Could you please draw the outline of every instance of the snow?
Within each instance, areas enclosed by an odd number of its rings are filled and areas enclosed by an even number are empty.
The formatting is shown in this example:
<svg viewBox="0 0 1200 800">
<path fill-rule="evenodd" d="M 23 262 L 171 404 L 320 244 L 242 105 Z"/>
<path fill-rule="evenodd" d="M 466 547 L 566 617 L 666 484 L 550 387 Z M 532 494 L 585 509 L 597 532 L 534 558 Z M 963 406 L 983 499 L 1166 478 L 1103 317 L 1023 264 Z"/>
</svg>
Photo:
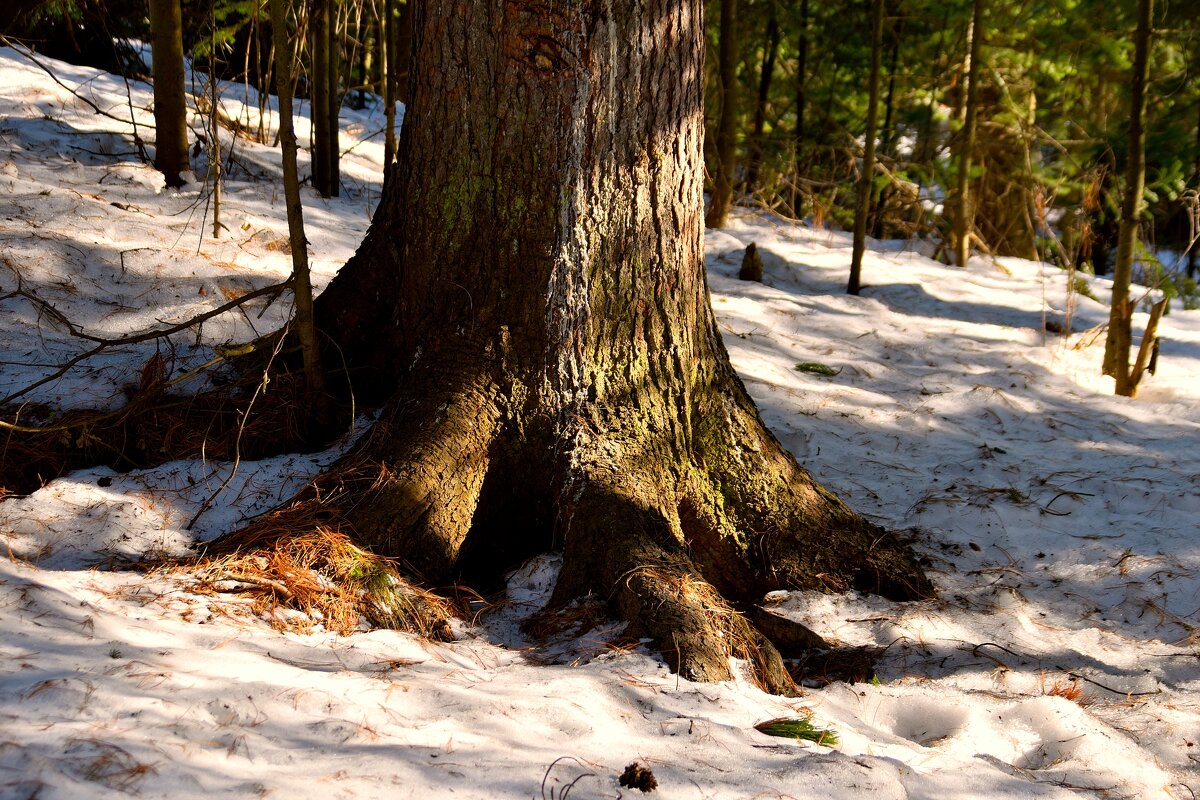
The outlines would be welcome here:
<svg viewBox="0 0 1200 800">
<path fill-rule="evenodd" d="M 1098 301 L 1076 296 L 1073 336 L 1045 333 L 1044 320 L 1063 322 L 1066 273 L 1028 261 L 976 259 L 964 271 L 930 261 L 918 243 L 873 242 L 864 263 L 862 297 L 843 294 L 851 252 L 848 236 L 744 211 L 707 239 L 714 305 L 731 355 L 769 425 L 815 476 L 871 519 L 912 536 L 941 592 L 938 600 L 901 604 L 856 594 L 772 593 L 770 604 L 839 644 L 886 647 L 872 682 L 809 687 L 795 700 L 765 695 L 744 680 L 706 686 L 678 678 L 646 652 L 614 649 L 612 625 L 543 645 L 525 640 L 517 623 L 547 597 L 559 561 L 543 555 L 513 574 L 508 601 L 443 645 L 382 629 L 349 635 L 278 633 L 234 596 L 197 595 L 178 577 L 105 568 L 124 557 L 183 552 L 285 499 L 341 451 L 243 462 L 223 490 L 231 465 L 194 460 L 119 475 L 103 468 L 74 473 L 0 505 L 0 531 L 9 557 L 0 561 L 0 794 L 4 798 L 209 797 L 618 797 L 617 775 L 634 760 L 653 770 L 664 798 L 1188 798 L 1200 787 L 1199 549 L 1200 475 L 1200 314 L 1177 307 L 1162 322 L 1159 367 L 1135 401 L 1113 397 L 1088 328 L 1106 320 L 1107 281 L 1088 279 Z M 20 283 L 86 331 L 111 338 L 182 320 L 287 275 L 286 226 L 274 150 L 239 139 L 224 196 L 225 237 L 205 236 L 203 178 L 174 193 L 135 155 L 129 126 L 99 115 L 9 48 L 0 51 L 0 394 L 16 393 L 86 347 L 45 309 L 11 293 Z M 380 139 L 358 141 L 382 125 L 380 112 L 344 113 L 344 197 L 326 201 L 305 190 L 306 222 L 318 284 L 326 283 L 360 240 L 379 189 Z M 152 342 L 112 349 L 19 398 L 59 409 L 116 405 L 156 349 Z M 219 317 L 160 346 L 177 373 L 211 358 L 211 346 L 269 332 L 290 314 L 286 299 Z M 147 124 L 148 87 L 54 62 L 59 79 L 117 117 L 133 105 Z M 770 718 L 808 714 L 840 739 L 835 747 L 768 737 L 752 727 Z M 742 249 L 753 240 L 764 258 L 764 284 L 736 280 Z M 230 114 L 258 112 L 233 86 L 225 88 Z M 805 361 L 832 366 L 836 376 L 798 371 Z M 191 531 L 186 524 L 216 494 Z"/>
</svg>

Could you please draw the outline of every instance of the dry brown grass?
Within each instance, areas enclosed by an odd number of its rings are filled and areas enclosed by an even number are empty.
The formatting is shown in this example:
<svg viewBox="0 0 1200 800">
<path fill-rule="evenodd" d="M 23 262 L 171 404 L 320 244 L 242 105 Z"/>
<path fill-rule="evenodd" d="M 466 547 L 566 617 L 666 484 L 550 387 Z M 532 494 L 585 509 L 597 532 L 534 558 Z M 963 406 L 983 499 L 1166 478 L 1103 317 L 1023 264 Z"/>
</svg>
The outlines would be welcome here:
<svg viewBox="0 0 1200 800">
<path fill-rule="evenodd" d="M 165 568 L 174 575 L 184 575 L 194 583 L 194 590 L 211 594 L 234 593 L 250 599 L 252 609 L 278 630 L 307 633 L 319 626 L 345 636 L 367 625 L 409 632 L 426 638 L 445 641 L 454 637 L 448 620 L 457 614 L 449 601 L 407 581 L 400 573 L 394 560 L 375 555 L 357 546 L 347 534 L 319 522 L 323 514 L 317 504 L 311 503 L 267 515 L 242 531 L 218 541 L 205 555 L 185 563 L 174 563 Z"/>
<path fill-rule="evenodd" d="M 1072 677 L 1065 683 L 1056 679 L 1047 687 L 1044 674 L 1040 677 L 1041 687 L 1041 693 L 1045 696 L 1054 696 L 1061 697 L 1084 707 L 1092 704 L 1095 700 L 1091 695 L 1083 691 L 1077 678 Z"/>
<path fill-rule="evenodd" d="M 269 391 L 263 392 L 246 414 L 258 377 L 249 373 L 242 382 L 189 397 L 169 394 L 171 367 L 157 355 L 139 371 L 127 405 L 114 411 L 72 411 L 60 414 L 48 407 L 31 405 L 0 410 L 0 419 L 15 425 L 0 430 L 0 493 L 27 494 L 68 471 L 105 464 L 120 470 L 150 467 L 171 460 L 196 457 L 203 452 L 206 458 L 218 460 L 253 459 L 305 449 L 304 434 L 309 412 L 305 401 L 303 375 L 286 373 L 272 375 Z"/>
</svg>

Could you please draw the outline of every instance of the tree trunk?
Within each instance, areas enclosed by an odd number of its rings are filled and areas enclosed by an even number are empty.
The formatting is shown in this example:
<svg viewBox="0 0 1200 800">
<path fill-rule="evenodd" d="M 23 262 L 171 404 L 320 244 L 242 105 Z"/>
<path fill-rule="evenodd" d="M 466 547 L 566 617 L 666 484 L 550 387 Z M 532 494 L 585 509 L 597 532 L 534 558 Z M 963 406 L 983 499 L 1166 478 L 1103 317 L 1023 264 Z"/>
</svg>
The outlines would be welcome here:
<svg viewBox="0 0 1200 800">
<path fill-rule="evenodd" d="M 735 166 L 737 95 L 737 63 L 736 0 L 720 0 L 719 61 L 721 108 L 716 135 L 717 160 L 710 205 L 706 219 L 707 227 L 718 228 L 723 226 L 732 202 L 733 190 L 733 173 Z"/>
<path fill-rule="evenodd" d="M 210 55 L 208 67 L 209 71 L 208 82 L 210 109 L 208 132 L 210 140 L 209 145 L 209 177 L 212 182 L 211 200 L 213 214 L 212 235 L 215 240 L 219 238 L 221 229 L 225 227 L 221 222 L 222 192 L 222 155 L 220 139 L 220 95 L 215 54 L 217 50 L 216 41 L 216 21 L 214 8 L 210 17 Z"/>
<path fill-rule="evenodd" d="M 884 0 L 872 0 L 872 11 L 871 64 L 869 78 L 869 95 L 862 168 L 857 189 L 857 199 L 854 223 L 851 266 L 847 292 L 852 295 L 858 295 L 860 290 L 862 257 L 864 253 L 867 221 L 870 214 L 871 198 L 874 180 L 875 152 L 875 141 L 877 132 L 883 21 L 884 15 Z"/>
<path fill-rule="evenodd" d="M 888 70 L 888 85 L 884 101 L 884 117 L 880 134 L 880 154 L 882 158 L 895 161 L 895 142 L 897 131 L 894 122 L 896 82 L 903 18 L 891 26 L 891 45 Z M 890 179 L 879 194 L 878 202 L 873 205 L 872 213 L 868 224 L 874 238 L 883 238 L 886 234 L 884 226 L 887 214 L 887 207 L 895 191 L 895 183 Z"/>
<path fill-rule="evenodd" d="M 1195 155 L 1194 160 L 1192 182 L 1194 188 L 1198 195 L 1187 208 L 1190 222 L 1189 227 L 1189 247 L 1187 255 L 1186 277 L 1195 279 L 1197 270 L 1197 253 L 1200 248 L 1200 214 L 1197 207 L 1200 202 L 1200 101 L 1197 106 L 1198 115 L 1194 148 Z"/>
<path fill-rule="evenodd" d="M 341 70 L 341 41 L 338 7 L 338 0 L 326 0 L 328 17 L 326 31 L 328 38 L 327 50 L 328 54 L 327 66 L 328 74 L 326 82 L 328 93 L 326 97 L 328 105 L 324 116 L 329 147 L 327 184 L 328 190 L 326 196 L 335 197 L 340 196 L 340 118 L 341 96 L 339 90 L 339 81 Z"/>
<path fill-rule="evenodd" d="M 394 40 L 395 44 L 395 98 L 398 102 L 407 104 L 409 99 L 410 63 L 413 51 L 412 44 L 413 5 L 417 0 L 399 0 L 399 4 L 396 17 L 394 18 L 395 26 Z"/>
<path fill-rule="evenodd" d="M 293 55 L 290 42 L 287 15 L 287 0 L 270 0 L 270 14 L 278 79 L 279 131 L 286 206 L 293 266 L 292 287 L 295 300 L 295 323 L 297 338 L 300 343 L 309 401 L 316 412 L 316 429 L 323 429 L 330 423 L 331 411 L 319 355 L 313 313 L 313 299 L 300 193 L 297 160 L 297 142 L 294 129 L 291 88 Z"/>
<path fill-rule="evenodd" d="M 392 180 L 363 245 L 318 301 L 319 323 L 338 343 L 360 380 L 396 393 L 342 484 L 353 499 L 345 513 L 360 538 L 380 551 L 401 558 L 428 581 L 496 585 L 504 568 L 533 553 L 561 547 L 565 559 L 551 606 L 558 608 L 592 592 L 689 679 L 730 678 L 730 653 L 750 660 L 764 686 L 779 692 L 792 687 L 775 649 L 745 617 L 771 588 L 856 588 L 904 599 L 932 591 L 909 550 L 815 483 L 767 430 L 728 359 L 708 299 L 703 253 L 702 115 L 703 33 L 701 0 L 631 0 L 547 5 L 536 0 L 449 0 L 415 5 L 411 95 Z"/>
<path fill-rule="evenodd" d="M 329 181 L 332 146 L 327 118 L 329 106 L 329 46 L 330 6 L 333 0 L 314 0 L 311 7 L 310 18 L 311 51 L 312 55 L 309 74 L 310 82 L 310 106 L 313 131 L 311 157 L 312 185 L 324 197 L 331 197 Z"/>
<path fill-rule="evenodd" d="M 1138 23 L 1135 41 L 1135 55 L 1130 87 L 1131 97 L 1129 121 L 1125 195 L 1122 204 L 1116 263 L 1114 270 L 1111 309 L 1104 358 L 1103 373 L 1114 377 L 1116 395 L 1134 396 L 1137 386 L 1130 369 L 1132 306 L 1129 298 L 1133 264 L 1145 182 L 1145 131 L 1144 124 L 1149 51 L 1154 0 L 1138 0 Z"/>
<path fill-rule="evenodd" d="M 767 108 L 780 39 L 780 31 L 774 6 L 772 5 L 766 28 L 766 39 L 763 56 L 754 119 L 752 142 L 752 153 L 745 185 L 748 192 L 754 192 L 757 188 L 758 174 L 765 157 L 764 140 Z"/>
<path fill-rule="evenodd" d="M 384 0 L 383 11 L 380 20 L 381 57 L 380 61 L 383 85 L 382 95 L 384 99 L 385 117 L 384 174 L 388 174 L 388 168 L 394 159 L 396 150 L 395 113 L 395 71 L 396 67 L 395 36 L 396 23 L 394 9 L 394 0 Z"/>
<path fill-rule="evenodd" d="M 805 159 L 805 145 L 807 133 L 805 126 L 807 99 L 807 79 L 808 67 L 810 0 L 800 0 L 800 28 L 797 49 L 796 80 L 796 124 L 794 132 L 794 177 L 791 206 L 793 216 L 799 218 L 803 216 L 803 195 L 800 190 L 800 176 Z"/>
<path fill-rule="evenodd" d="M 981 41 L 983 37 L 982 18 L 984 0 L 973 0 L 972 16 L 968 29 L 968 54 L 969 64 L 966 70 L 966 91 L 962 127 L 959 133 L 958 163 L 953 207 L 952 234 L 955 256 L 955 264 L 960 267 L 966 266 L 970 250 L 972 203 L 970 195 L 970 174 L 973 167 L 977 110 L 979 64 Z"/>
<path fill-rule="evenodd" d="M 152 42 L 154 112 L 156 133 L 155 140 L 155 167 L 164 175 L 167 187 L 180 188 L 184 183 L 181 173 L 189 168 L 188 156 L 183 44 L 182 39 L 182 14 L 179 0 L 149 0 Z"/>
</svg>

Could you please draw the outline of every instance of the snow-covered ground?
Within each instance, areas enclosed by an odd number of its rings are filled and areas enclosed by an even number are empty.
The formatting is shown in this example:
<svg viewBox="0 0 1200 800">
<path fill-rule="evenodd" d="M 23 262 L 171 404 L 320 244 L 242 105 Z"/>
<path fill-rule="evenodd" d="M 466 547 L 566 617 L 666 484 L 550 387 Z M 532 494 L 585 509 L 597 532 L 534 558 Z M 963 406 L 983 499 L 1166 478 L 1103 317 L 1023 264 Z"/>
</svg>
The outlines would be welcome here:
<svg viewBox="0 0 1200 800">
<path fill-rule="evenodd" d="M 1065 273 L 1019 260 L 976 260 L 967 271 L 939 265 L 904 243 L 876 242 L 866 257 L 862 297 L 842 294 L 851 253 L 847 236 L 746 213 L 707 239 L 713 299 L 731 354 L 770 426 L 816 477 L 880 524 L 911 531 L 942 593 L 937 601 L 900 605 L 861 595 L 779 594 L 771 602 L 839 644 L 887 647 L 872 682 L 812 687 L 798 700 L 767 696 L 744 681 L 709 686 L 680 680 L 649 654 L 607 650 L 604 630 L 553 658 L 520 640 L 512 621 L 535 607 L 553 581 L 555 558 L 537 558 L 512 578 L 509 604 L 447 645 L 380 630 L 347 636 L 280 634 L 231 597 L 192 594 L 176 579 L 96 568 L 115 557 L 179 551 L 279 502 L 337 453 L 245 463 L 191 532 L 184 526 L 229 474 L 229 465 L 195 460 L 122 475 L 95 468 L 0 503 L 0 530 L 9 556 L 0 561 L 0 798 L 211 797 L 621 797 L 617 776 L 635 760 L 654 771 L 662 798 L 861 798 L 1192 797 L 1200 787 L 1200 403 L 1200 313 L 1175 309 L 1163 322 L 1159 368 L 1136 401 L 1114 398 L 1087 329 L 1106 318 L 1103 304 L 1079 296 L 1071 338 L 1044 333 L 1044 319 L 1062 323 Z M 15 393 L 86 347 L 44 308 L 10 292 L 28 289 L 91 334 L 116 336 L 183 319 L 287 275 L 286 228 L 275 152 L 239 138 L 223 201 L 224 237 L 210 239 L 202 184 L 173 194 L 137 156 L 130 126 L 98 114 L 9 48 L 0 53 L 0 396 Z M 346 113 L 343 198 L 329 202 L 305 191 L 305 214 L 319 283 L 326 281 L 355 248 L 379 191 L 380 115 Z M 115 404 L 157 347 L 149 343 L 107 352 L 19 399 L 63 408 Z M 289 308 L 257 303 L 158 346 L 179 371 L 207 360 L 211 344 L 248 338 L 277 326 Z M 147 86 L 54 62 L 58 78 L 110 114 L 149 123 Z M 765 719 L 811 714 L 814 725 L 837 732 L 835 747 L 768 737 L 752 727 Z M 741 251 L 754 240 L 765 258 L 764 285 L 736 280 Z M 239 87 L 226 87 L 230 114 L 244 110 Z M 800 371 L 804 362 L 831 366 L 835 376 Z M 1091 279 L 1092 292 L 1104 302 L 1108 285 Z"/>
</svg>

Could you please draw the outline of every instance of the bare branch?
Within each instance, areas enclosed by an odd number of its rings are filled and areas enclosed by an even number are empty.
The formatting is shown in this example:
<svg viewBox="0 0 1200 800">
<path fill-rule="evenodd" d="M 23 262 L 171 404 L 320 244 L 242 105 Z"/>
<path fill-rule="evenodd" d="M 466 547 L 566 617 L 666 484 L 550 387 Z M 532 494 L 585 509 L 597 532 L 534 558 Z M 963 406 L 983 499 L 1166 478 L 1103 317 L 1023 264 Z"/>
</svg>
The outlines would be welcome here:
<svg viewBox="0 0 1200 800">
<path fill-rule="evenodd" d="M 90 107 L 98 114 L 125 124 L 133 124 L 136 133 L 137 125 L 136 121 L 123 119 L 101 109 L 93 102 L 81 94 L 75 89 L 63 83 L 51 69 L 35 57 L 30 49 L 0 34 L 0 44 L 13 48 L 17 53 L 31 62 L 48 74 L 57 84 Z M 153 129 L 153 124 L 143 123 L 142 127 Z"/>
<path fill-rule="evenodd" d="M 34 389 L 58 379 L 80 363 L 110 348 L 140 343 L 170 336 L 203 323 L 232 309 L 237 308 L 254 299 L 267 295 L 276 296 L 291 285 L 290 279 L 249 292 L 216 308 L 179 323 L 158 329 L 116 338 L 99 337 L 88 333 L 73 323 L 51 304 L 21 286 L 21 280 L 18 273 L 18 288 L 0 298 L 5 299 L 19 296 L 28 300 L 64 327 L 75 337 L 96 343 L 96 346 L 70 359 L 54 372 L 1 399 L 0 406 L 4 406 L 25 395 Z"/>
</svg>

